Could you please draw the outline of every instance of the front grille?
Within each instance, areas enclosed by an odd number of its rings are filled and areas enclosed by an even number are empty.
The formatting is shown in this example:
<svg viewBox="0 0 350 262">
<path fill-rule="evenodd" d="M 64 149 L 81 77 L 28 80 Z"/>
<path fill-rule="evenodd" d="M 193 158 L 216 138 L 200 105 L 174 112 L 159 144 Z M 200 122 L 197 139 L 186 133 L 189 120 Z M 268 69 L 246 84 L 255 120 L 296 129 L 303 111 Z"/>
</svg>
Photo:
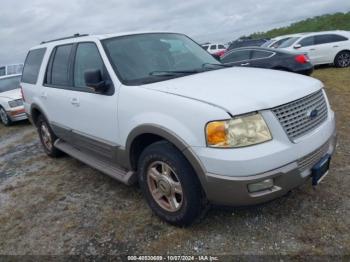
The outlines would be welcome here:
<svg viewBox="0 0 350 262">
<path fill-rule="evenodd" d="M 289 103 L 272 109 L 273 112 L 276 116 L 290 139 L 294 140 L 302 136 L 311 131 L 321 124 L 326 120 L 328 111 L 326 102 L 322 90 L 321 90 L 312 94 L 295 101 Z M 311 112 L 318 114 L 314 114 L 311 118 Z"/>
<path fill-rule="evenodd" d="M 328 151 L 329 147 L 329 143 L 328 142 L 322 146 L 321 147 L 302 158 L 297 161 L 299 171 L 302 172 L 306 170 L 310 169 L 324 156 L 325 156 Z"/>
</svg>

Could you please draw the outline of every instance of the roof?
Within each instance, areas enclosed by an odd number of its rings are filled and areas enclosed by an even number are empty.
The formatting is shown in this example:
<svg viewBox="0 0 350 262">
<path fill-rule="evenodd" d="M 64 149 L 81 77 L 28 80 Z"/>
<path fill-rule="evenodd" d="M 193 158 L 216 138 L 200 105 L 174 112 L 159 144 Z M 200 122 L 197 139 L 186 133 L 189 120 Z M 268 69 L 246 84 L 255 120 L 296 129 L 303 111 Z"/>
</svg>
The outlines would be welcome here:
<svg viewBox="0 0 350 262">
<path fill-rule="evenodd" d="M 50 40 L 44 41 L 39 45 L 32 47 L 31 50 L 50 46 L 56 46 L 58 42 L 59 43 L 62 44 L 79 42 L 86 41 L 93 41 L 106 39 L 115 37 L 131 35 L 143 34 L 158 33 L 173 33 L 175 32 L 159 31 L 131 31 L 127 32 L 124 32 L 109 34 L 92 35 L 80 34 L 76 34 L 72 36 Z"/>
</svg>

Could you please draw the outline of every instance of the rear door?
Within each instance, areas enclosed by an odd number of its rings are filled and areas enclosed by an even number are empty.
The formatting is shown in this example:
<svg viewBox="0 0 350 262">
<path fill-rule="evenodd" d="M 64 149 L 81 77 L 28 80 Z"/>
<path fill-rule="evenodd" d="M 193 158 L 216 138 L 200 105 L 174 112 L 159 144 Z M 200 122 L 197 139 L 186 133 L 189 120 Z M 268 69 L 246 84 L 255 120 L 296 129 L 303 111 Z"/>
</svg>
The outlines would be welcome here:
<svg viewBox="0 0 350 262">
<path fill-rule="evenodd" d="M 113 149 L 117 146 L 118 136 L 117 113 L 117 97 L 115 94 L 114 87 L 105 66 L 96 43 L 94 42 L 84 42 L 82 43 L 57 46 L 52 53 L 47 70 L 46 84 L 47 88 L 47 105 L 52 113 L 50 117 L 55 130 L 66 140 L 78 147 L 97 154 L 104 157 L 113 158 Z M 90 88 L 86 86 L 84 78 L 84 71 L 93 69 L 100 70 L 104 79 L 109 83 L 109 88 L 107 92 L 102 94 L 96 93 Z"/>
<path fill-rule="evenodd" d="M 336 34 L 323 34 L 321 35 L 316 35 L 315 38 L 315 47 L 320 54 L 319 57 L 319 62 L 320 64 L 333 63 L 335 58 L 336 54 L 342 50 L 342 42 L 347 40 L 348 39 L 344 37 Z"/>
</svg>

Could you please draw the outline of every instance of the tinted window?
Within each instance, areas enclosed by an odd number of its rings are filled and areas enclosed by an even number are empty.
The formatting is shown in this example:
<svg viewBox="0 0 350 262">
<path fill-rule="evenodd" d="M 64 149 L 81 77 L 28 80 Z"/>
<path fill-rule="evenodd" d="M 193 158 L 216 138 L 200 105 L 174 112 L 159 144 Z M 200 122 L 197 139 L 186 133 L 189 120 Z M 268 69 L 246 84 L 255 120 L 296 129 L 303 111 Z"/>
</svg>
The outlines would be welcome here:
<svg viewBox="0 0 350 262">
<path fill-rule="evenodd" d="M 87 87 L 85 81 L 84 77 L 84 73 L 86 70 L 97 69 L 99 69 L 103 74 L 104 69 L 103 62 L 101 58 L 98 50 L 95 44 L 93 43 L 82 43 L 78 45 L 78 46 L 76 54 L 74 72 L 74 86 L 79 87 Z"/>
<path fill-rule="evenodd" d="M 271 57 L 270 56 L 274 53 L 266 51 L 262 51 L 254 50 L 252 55 L 252 59 L 259 59 Z"/>
<path fill-rule="evenodd" d="M 308 37 L 307 37 L 301 40 L 299 43 L 302 47 L 311 46 L 315 44 L 314 41 L 314 37 L 312 36 Z"/>
<path fill-rule="evenodd" d="M 210 46 L 202 46 L 204 50 L 208 50 L 208 47 Z"/>
<path fill-rule="evenodd" d="M 315 38 L 315 44 L 323 44 L 335 42 L 344 41 L 348 40 L 348 39 L 342 36 L 333 34 L 326 34 L 324 35 L 316 35 Z"/>
<path fill-rule="evenodd" d="M 249 50 L 244 50 L 240 51 L 235 51 L 230 53 L 221 60 L 222 63 L 228 63 L 237 62 L 241 61 L 248 60 L 250 59 L 251 51 Z"/>
<path fill-rule="evenodd" d="M 216 45 L 211 45 L 210 48 L 210 50 L 215 50 L 216 49 Z"/>
<path fill-rule="evenodd" d="M 221 49 L 225 49 L 225 46 L 223 45 L 219 45 L 218 48 Z"/>
<path fill-rule="evenodd" d="M 41 65 L 46 49 L 47 48 L 40 48 L 42 49 L 37 49 L 30 51 L 29 52 L 27 56 L 23 70 L 22 78 L 22 82 L 32 84 L 36 84 L 39 72 Z"/>
<path fill-rule="evenodd" d="M 68 86 L 70 85 L 69 78 L 69 61 L 72 48 L 72 45 L 65 45 L 61 46 L 57 46 L 54 55 L 53 63 L 52 61 L 51 79 L 48 83 L 53 85 L 64 86 Z"/>
<path fill-rule="evenodd" d="M 21 76 L 17 76 L 13 77 L 9 77 L 4 79 L 0 79 L 0 93 L 8 91 L 19 88 L 19 84 L 21 79 Z"/>
<path fill-rule="evenodd" d="M 279 48 L 285 48 L 289 47 L 295 43 L 296 41 L 300 39 L 300 37 L 294 37 L 290 38 L 287 40 L 283 42 L 279 45 Z"/>
<path fill-rule="evenodd" d="M 0 67 L 0 76 L 4 76 L 6 73 L 6 68 L 4 67 Z"/>
</svg>

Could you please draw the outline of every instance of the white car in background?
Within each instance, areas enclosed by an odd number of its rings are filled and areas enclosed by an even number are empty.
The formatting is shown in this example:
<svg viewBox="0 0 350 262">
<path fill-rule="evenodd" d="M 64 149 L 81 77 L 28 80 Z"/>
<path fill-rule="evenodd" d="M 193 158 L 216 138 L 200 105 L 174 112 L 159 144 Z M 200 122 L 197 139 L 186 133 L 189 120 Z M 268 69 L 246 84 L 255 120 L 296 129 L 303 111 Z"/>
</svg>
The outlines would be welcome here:
<svg viewBox="0 0 350 262">
<path fill-rule="evenodd" d="M 202 45 L 202 46 L 205 50 L 211 54 L 215 54 L 220 53 L 226 51 L 227 48 L 226 47 L 224 44 L 204 44 L 206 45 Z"/>
<path fill-rule="evenodd" d="M 268 41 L 261 46 L 261 47 L 272 48 L 279 48 L 282 44 L 290 39 L 300 37 L 304 35 L 305 35 L 305 33 L 301 33 L 299 34 L 292 34 L 280 36 L 273 38 Z"/>
<path fill-rule="evenodd" d="M 306 53 L 314 65 L 327 64 L 333 64 L 337 67 L 346 67 L 350 66 L 350 33 L 347 31 L 342 31 L 338 30 L 336 31 L 329 31 L 313 33 L 308 33 L 301 36 L 293 37 L 281 44 L 278 48 L 285 49 L 291 51 L 296 51 Z"/>
<path fill-rule="evenodd" d="M 8 75 L 0 77 L 0 120 L 5 126 L 9 126 L 13 122 L 22 120 L 27 119 L 25 112 L 21 93 L 20 86 L 21 75 Z"/>
</svg>

